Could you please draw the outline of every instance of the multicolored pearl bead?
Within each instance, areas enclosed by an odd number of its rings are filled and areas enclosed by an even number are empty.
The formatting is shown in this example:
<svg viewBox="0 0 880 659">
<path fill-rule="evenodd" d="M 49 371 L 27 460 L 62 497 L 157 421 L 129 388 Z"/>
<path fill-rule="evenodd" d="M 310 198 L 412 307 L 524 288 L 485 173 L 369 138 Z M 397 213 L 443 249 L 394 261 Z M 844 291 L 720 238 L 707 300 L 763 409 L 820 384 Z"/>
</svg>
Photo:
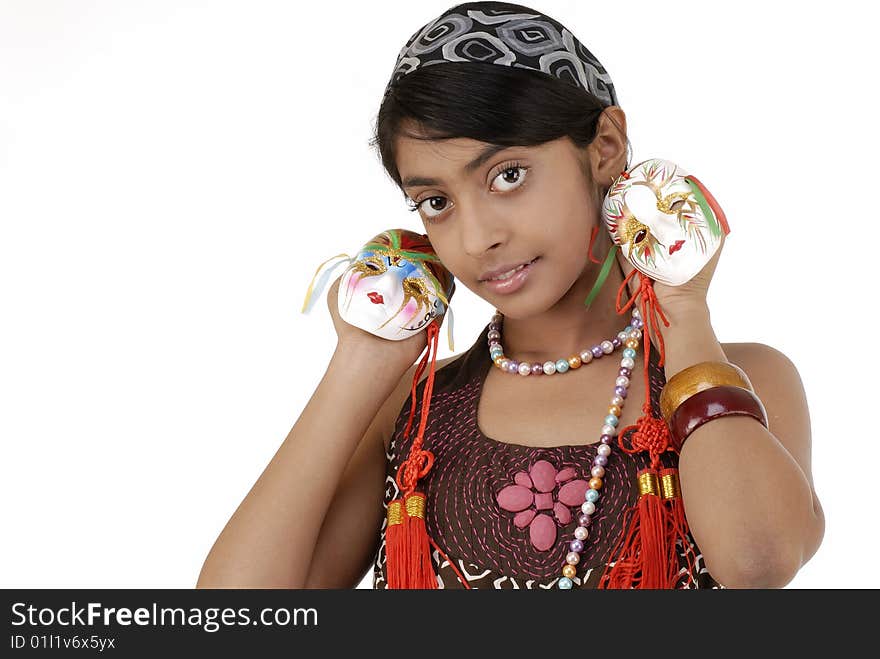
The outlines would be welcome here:
<svg viewBox="0 0 880 659">
<path fill-rule="evenodd" d="M 628 348 L 634 338 L 635 324 L 638 319 L 638 309 L 633 309 L 631 322 L 611 340 L 605 340 L 589 349 L 585 349 L 574 355 L 556 360 L 548 360 L 542 363 L 520 362 L 509 358 L 504 355 L 501 343 L 501 330 L 504 316 L 497 310 L 488 326 L 487 339 L 490 357 L 495 365 L 503 372 L 515 374 L 525 377 L 532 375 L 551 375 L 577 369 L 623 346 Z"/>
<path fill-rule="evenodd" d="M 634 367 L 635 351 L 639 346 L 641 320 L 634 309 L 632 323 L 617 337 L 625 347 L 618 376 L 615 381 L 614 393 L 609 408 L 609 413 L 604 419 L 601 429 L 600 442 L 596 449 L 597 453 L 590 471 L 591 477 L 578 518 L 578 525 L 574 531 L 574 538 L 569 545 L 570 550 L 566 557 L 562 570 L 562 575 L 557 582 L 557 587 L 561 589 L 573 589 L 576 572 L 571 569 L 580 561 L 572 561 L 572 554 L 578 555 L 584 551 L 589 533 L 588 528 L 592 522 L 592 517 L 596 512 L 608 458 L 611 453 L 611 444 L 614 440 L 630 382 L 630 376 Z"/>
</svg>

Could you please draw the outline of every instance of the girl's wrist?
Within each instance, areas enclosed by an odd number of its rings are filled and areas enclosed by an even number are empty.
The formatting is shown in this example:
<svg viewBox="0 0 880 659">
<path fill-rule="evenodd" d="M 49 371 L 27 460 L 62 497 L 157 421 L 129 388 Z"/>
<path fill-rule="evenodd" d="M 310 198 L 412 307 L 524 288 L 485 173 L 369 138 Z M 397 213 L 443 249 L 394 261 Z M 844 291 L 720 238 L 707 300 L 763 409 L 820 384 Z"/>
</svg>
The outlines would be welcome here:
<svg viewBox="0 0 880 659">
<path fill-rule="evenodd" d="M 364 380 L 374 385 L 379 385 L 389 382 L 396 384 L 412 364 L 398 363 L 387 358 L 377 348 L 377 339 L 370 339 L 365 341 L 349 340 L 342 342 L 338 342 L 331 359 L 331 363 L 337 363 L 350 370 L 354 373 L 359 373 Z"/>
<path fill-rule="evenodd" d="M 680 302 L 668 300 L 661 303 L 661 307 L 671 325 L 678 323 L 682 324 L 706 322 L 710 322 L 710 313 L 708 305 L 705 300 L 696 301 L 691 299 L 687 299 Z"/>
</svg>

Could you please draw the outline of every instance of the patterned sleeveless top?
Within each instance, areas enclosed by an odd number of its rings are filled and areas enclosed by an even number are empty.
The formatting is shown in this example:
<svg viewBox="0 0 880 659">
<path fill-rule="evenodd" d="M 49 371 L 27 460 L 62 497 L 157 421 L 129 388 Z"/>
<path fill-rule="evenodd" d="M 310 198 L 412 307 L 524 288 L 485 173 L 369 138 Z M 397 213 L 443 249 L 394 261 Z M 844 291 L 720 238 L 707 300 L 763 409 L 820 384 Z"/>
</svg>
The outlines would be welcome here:
<svg viewBox="0 0 880 659">
<path fill-rule="evenodd" d="M 599 444 L 532 447 L 499 441 L 483 434 L 477 423 L 477 411 L 484 380 L 493 363 L 486 351 L 488 323 L 472 347 L 436 371 L 423 446 L 434 453 L 436 459 L 429 473 L 419 481 L 419 489 L 426 494 L 426 531 L 449 559 L 432 547 L 431 557 L 439 588 L 464 588 L 449 560 L 472 588 L 507 589 L 556 589 L 590 476 L 590 469 Z M 602 494 L 573 580 L 575 588 L 595 588 L 622 532 L 623 512 L 638 501 L 637 471 L 649 465 L 647 452 L 629 456 L 614 443 L 603 480 Z M 397 418 L 386 459 L 384 507 L 400 494 L 395 478 L 400 463 L 405 460 L 417 431 L 425 379 L 417 387 L 416 412 L 409 438 L 403 436 L 413 399 L 407 398 Z M 692 536 L 688 535 L 698 572 L 696 581 L 686 574 L 687 554 L 679 541 L 679 563 L 684 573 L 675 588 L 724 588 L 710 576 Z M 659 394 L 666 381 L 657 350 L 652 349 L 650 367 L 651 400 L 655 416 L 659 416 Z M 387 589 L 385 543 L 386 521 L 383 517 L 379 546 L 373 562 L 373 589 Z M 677 466 L 677 454 L 668 451 L 661 456 L 664 466 Z M 630 402 L 642 406 L 643 400 Z"/>
</svg>

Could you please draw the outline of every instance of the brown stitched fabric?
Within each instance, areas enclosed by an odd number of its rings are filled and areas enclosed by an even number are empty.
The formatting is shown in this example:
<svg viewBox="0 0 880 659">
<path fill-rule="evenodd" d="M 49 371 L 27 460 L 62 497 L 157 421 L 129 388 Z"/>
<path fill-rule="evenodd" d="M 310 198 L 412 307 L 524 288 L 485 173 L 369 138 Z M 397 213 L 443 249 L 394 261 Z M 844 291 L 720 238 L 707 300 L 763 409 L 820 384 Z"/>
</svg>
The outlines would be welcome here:
<svg viewBox="0 0 880 659">
<path fill-rule="evenodd" d="M 427 497 L 426 522 L 428 533 L 467 580 L 471 588 L 555 588 L 571 541 L 590 468 L 599 443 L 538 448 L 506 443 L 486 436 L 477 425 L 477 407 L 484 378 L 493 365 L 486 350 L 488 323 L 472 346 L 437 372 L 423 446 L 435 454 L 434 466 L 420 484 Z M 637 471 L 648 465 L 648 454 L 627 455 L 614 444 L 609 458 L 600 498 L 574 580 L 575 588 L 595 588 L 613 547 L 622 532 L 623 512 L 638 501 Z M 418 385 L 415 423 L 406 441 L 403 436 L 412 401 L 408 397 L 398 416 L 386 460 L 385 505 L 400 494 L 394 478 L 401 462 L 407 456 L 419 416 L 424 380 Z M 698 548 L 690 536 L 699 571 L 696 581 L 683 575 L 676 588 L 723 588 L 707 572 Z M 659 396 L 666 379 L 657 351 L 652 348 L 650 368 L 651 399 L 655 415 L 659 417 Z M 432 559 L 440 588 L 465 588 L 441 553 L 432 550 Z M 373 566 L 373 588 L 388 588 L 385 576 L 385 525 L 384 518 Z M 669 451 L 662 457 L 665 466 L 677 466 L 677 455 Z M 679 545 L 680 566 L 686 566 L 684 548 Z M 643 400 L 627 400 L 627 404 L 642 406 Z M 637 359 L 634 375 L 643 373 Z M 619 351 L 602 358 L 619 359 Z M 506 489 L 501 506 L 497 496 Z"/>
</svg>

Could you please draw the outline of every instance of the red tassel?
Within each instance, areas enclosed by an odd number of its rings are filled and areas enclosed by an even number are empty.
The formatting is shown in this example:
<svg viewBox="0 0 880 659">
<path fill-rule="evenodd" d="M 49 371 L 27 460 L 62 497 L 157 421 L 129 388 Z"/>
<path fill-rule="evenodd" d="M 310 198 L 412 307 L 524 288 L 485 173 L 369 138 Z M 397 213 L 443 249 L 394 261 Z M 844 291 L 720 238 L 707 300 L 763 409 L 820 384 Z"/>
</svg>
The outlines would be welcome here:
<svg viewBox="0 0 880 659">
<path fill-rule="evenodd" d="M 389 589 L 396 589 L 406 587 L 401 585 L 407 582 L 406 573 L 406 562 L 401 559 L 400 549 L 402 545 L 403 525 L 403 500 L 398 498 L 389 502 L 386 517 L 387 522 L 386 529 L 386 578 Z"/>
<path fill-rule="evenodd" d="M 653 589 L 674 587 L 678 573 L 676 541 L 681 538 L 687 544 L 687 525 L 677 483 L 677 469 L 661 469 L 660 455 L 672 447 L 671 435 L 666 421 L 653 416 L 650 394 L 650 364 L 651 334 L 657 337 L 660 353 L 659 365 L 663 365 L 665 356 L 662 335 L 657 328 L 657 314 L 668 327 L 668 321 L 659 306 L 650 279 L 642 275 L 641 284 L 636 294 L 621 308 L 620 299 L 629 279 L 638 271 L 633 270 L 623 281 L 617 297 L 617 312 L 624 313 L 641 295 L 642 301 L 641 315 L 643 320 L 645 401 L 642 408 L 643 415 L 632 425 L 618 431 L 618 443 L 622 451 L 631 454 L 648 450 L 651 466 L 638 472 L 639 496 L 637 504 L 625 512 L 623 534 L 611 554 L 611 558 L 598 584 L 599 589 Z M 623 445 L 623 437 L 630 428 L 634 429 L 631 436 L 632 449 Z"/>
<path fill-rule="evenodd" d="M 664 577 L 668 569 L 666 537 L 666 523 L 665 508 L 657 490 L 653 489 L 639 497 L 639 519 L 640 527 L 639 532 L 641 544 L 641 579 L 638 587 L 645 589 L 665 588 Z M 649 487 L 656 488 L 658 479 L 656 470 L 651 469 L 641 470 L 639 475 L 640 485 L 644 481 L 650 483 Z"/>
<path fill-rule="evenodd" d="M 678 470 L 673 468 L 667 468 L 660 471 L 660 486 L 664 503 L 668 510 L 667 521 L 667 546 L 671 548 L 672 554 L 670 558 L 670 570 L 667 578 L 668 588 L 673 588 L 679 578 L 678 558 L 676 546 L 680 543 L 685 554 L 687 562 L 686 572 L 690 577 L 695 579 L 697 573 L 696 558 L 693 550 L 690 545 L 689 530 L 680 489 Z"/>
<path fill-rule="evenodd" d="M 417 385 L 430 355 L 430 369 L 423 392 L 420 426 L 407 458 L 399 467 L 396 480 L 403 495 L 389 503 L 387 513 L 386 544 L 386 575 L 389 589 L 436 589 L 438 585 L 431 560 L 431 540 L 428 535 L 425 520 L 425 493 L 416 490 L 418 480 L 429 472 L 434 460 L 433 454 L 422 447 L 433 387 L 439 329 L 435 320 L 427 327 L 428 337 L 428 348 L 415 372 L 411 393 L 411 405 L 410 416 L 404 432 L 404 438 L 408 437 L 414 415 Z"/>
<path fill-rule="evenodd" d="M 424 517 L 425 503 L 425 495 L 419 491 L 408 494 L 389 503 L 389 522 L 386 532 L 387 580 L 389 589 L 437 589 L 437 582 L 430 556 L 430 542 L 426 529 Z"/>
<path fill-rule="evenodd" d="M 611 568 L 603 575 L 600 587 L 605 589 L 650 588 L 663 588 L 667 569 L 665 552 L 667 532 L 663 501 L 660 496 L 657 473 L 654 469 L 649 468 L 639 471 L 640 497 L 635 507 L 629 510 L 629 523 L 624 532 L 624 542 L 615 549 L 618 555 Z"/>
</svg>

